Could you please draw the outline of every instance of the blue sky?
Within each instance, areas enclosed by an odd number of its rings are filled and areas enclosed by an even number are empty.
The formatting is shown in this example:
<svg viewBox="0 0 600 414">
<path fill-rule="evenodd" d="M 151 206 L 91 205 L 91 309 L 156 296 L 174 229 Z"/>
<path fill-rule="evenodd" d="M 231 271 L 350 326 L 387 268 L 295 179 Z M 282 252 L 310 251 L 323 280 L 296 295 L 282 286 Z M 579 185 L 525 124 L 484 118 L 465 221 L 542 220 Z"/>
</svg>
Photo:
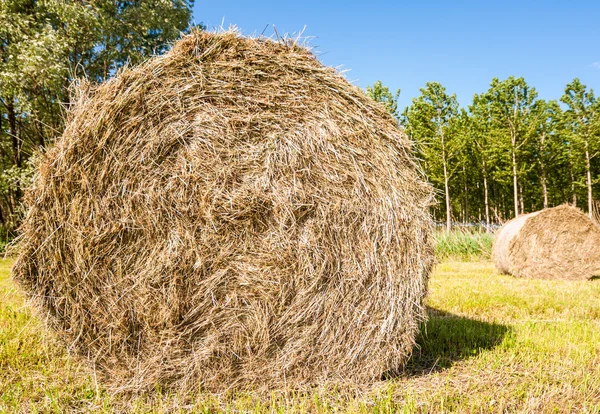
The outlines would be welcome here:
<svg viewBox="0 0 600 414">
<path fill-rule="evenodd" d="M 400 107 L 407 106 L 427 81 L 439 81 L 451 93 L 456 93 L 461 105 L 468 106 L 474 93 L 484 92 L 493 77 L 523 76 L 530 85 L 536 87 L 542 99 L 558 99 L 562 95 L 565 85 L 576 77 L 600 94 L 600 0 L 567 0 L 445 1 L 433 0 L 420 2 L 394 1 L 285 1 L 265 1 L 195 0 L 194 19 L 207 25 L 209 29 L 221 26 L 236 25 L 245 34 L 273 34 L 273 24 L 279 34 L 304 32 L 324 64 L 347 70 L 346 78 L 363 88 L 379 79 L 392 90 L 401 89 Z"/>
</svg>

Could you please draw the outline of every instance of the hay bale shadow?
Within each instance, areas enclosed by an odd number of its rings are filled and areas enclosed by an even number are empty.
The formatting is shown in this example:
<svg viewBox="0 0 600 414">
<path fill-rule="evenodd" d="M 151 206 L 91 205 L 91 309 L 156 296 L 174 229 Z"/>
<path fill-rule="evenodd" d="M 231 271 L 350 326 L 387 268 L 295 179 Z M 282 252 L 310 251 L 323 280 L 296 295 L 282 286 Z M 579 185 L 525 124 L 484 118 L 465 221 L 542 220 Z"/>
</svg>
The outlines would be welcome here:
<svg viewBox="0 0 600 414">
<path fill-rule="evenodd" d="M 510 330 L 508 326 L 495 323 L 490 323 L 456 315 L 435 308 L 427 307 L 429 318 L 426 324 L 422 326 L 417 339 L 417 344 L 411 357 L 404 367 L 394 371 L 389 371 L 383 374 L 383 379 L 390 379 L 400 377 L 412 377 L 426 375 L 449 368 L 456 362 L 476 356 L 484 351 L 492 349 L 501 343 Z"/>
</svg>

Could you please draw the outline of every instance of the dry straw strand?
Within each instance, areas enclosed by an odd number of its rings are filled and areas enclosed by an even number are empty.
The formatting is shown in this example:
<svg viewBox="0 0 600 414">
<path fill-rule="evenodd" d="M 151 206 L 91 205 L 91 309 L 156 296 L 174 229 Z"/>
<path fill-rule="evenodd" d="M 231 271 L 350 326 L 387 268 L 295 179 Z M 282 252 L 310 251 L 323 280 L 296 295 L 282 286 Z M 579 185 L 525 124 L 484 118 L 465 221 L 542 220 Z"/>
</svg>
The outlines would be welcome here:
<svg viewBox="0 0 600 414">
<path fill-rule="evenodd" d="M 304 386 L 329 381 L 368 383 L 404 363 L 411 351 L 419 324 L 425 316 L 423 301 L 433 260 L 431 220 L 429 214 L 433 194 L 410 153 L 410 143 L 392 117 L 334 70 L 321 65 L 311 52 L 291 41 L 244 37 L 235 32 L 211 33 L 196 31 L 180 40 L 169 53 L 123 71 L 103 85 L 82 87 L 63 136 L 42 158 L 36 180 L 25 197 L 29 210 L 22 228 L 13 275 L 69 346 L 93 362 L 107 387 L 114 392 L 147 390 L 155 386 L 183 390 L 202 388 L 213 391 L 257 387 Z"/>
</svg>

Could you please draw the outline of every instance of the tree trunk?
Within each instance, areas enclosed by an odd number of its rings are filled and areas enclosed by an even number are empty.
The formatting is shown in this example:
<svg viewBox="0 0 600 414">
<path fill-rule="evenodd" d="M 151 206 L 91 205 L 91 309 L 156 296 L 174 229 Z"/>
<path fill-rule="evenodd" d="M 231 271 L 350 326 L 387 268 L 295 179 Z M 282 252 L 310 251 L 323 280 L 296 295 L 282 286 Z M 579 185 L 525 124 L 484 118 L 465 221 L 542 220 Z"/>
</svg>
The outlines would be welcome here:
<svg viewBox="0 0 600 414">
<path fill-rule="evenodd" d="M 541 181 L 543 196 L 543 207 L 544 209 L 548 208 L 548 200 L 547 185 L 546 174 L 545 163 L 543 159 L 543 155 L 545 151 L 545 130 L 541 136 L 540 146 L 539 150 L 540 150 L 539 160 L 541 173 Z"/>
<path fill-rule="evenodd" d="M 588 143 L 586 139 L 586 152 L 585 150 L 586 160 L 587 189 L 588 197 L 588 215 L 593 219 L 593 196 L 592 187 L 591 168 L 591 164 Z"/>
<path fill-rule="evenodd" d="M 464 216 L 464 220 L 465 224 L 469 222 L 469 213 L 468 196 L 469 192 L 468 191 L 468 182 L 465 167 L 463 162 L 463 167 L 464 187 L 464 199 L 465 205 Z"/>
<path fill-rule="evenodd" d="M 548 194 L 547 190 L 546 173 L 544 167 L 542 163 L 541 174 L 541 180 L 543 195 L 543 208 L 546 209 L 548 208 Z"/>
<path fill-rule="evenodd" d="M 6 215 L 6 219 L 10 221 L 10 217 L 14 215 L 15 211 L 14 212 L 13 198 L 12 193 L 4 195 L 5 204 L 7 207 L 8 211 Z"/>
<path fill-rule="evenodd" d="M 569 164 L 571 183 L 571 187 L 572 203 L 575 208 L 577 205 L 577 196 L 575 190 L 575 181 L 572 161 L 570 160 Z"/>
<path fill-rule="evenodd" d="M 17 128 L 16 118 L 16 114 L 14 106 L 14 98 L 10 97 L 8 100 L 7 108 L 7 112 L 9 124 L 9 132 L 11 136 L 11 143 L 13 154 L 13 163 L 19 170 L 22 166 L 22 157 L 21 150 L 22 146 Z M 15 184 L 15 190 L 9 192 L 11 203 L 9 207 L 11 211 L 11 217 L 13 214 L 12 210 L 16 208 L 21 199 L 22 192 L 18 180 Z"/>
<path fill-rule="evenodd" d="M 36 118 L 40 119 L 39 113 L 36 110 L 34 113 L 33 119 L 34 117 L 33 121 L 36 126 L 35 128 L 37 137 L 38 145 L 42 148 L 46 147 L 45 146 L 45 141 L 43 127 L 41 126 L 41 122 L 36 122 Z"/>
<path fill-rule="evenodd" d="M 523 185 L 521 185 L 520 184 L 519 189 L 520 199 L 519 197 L 520 204 L 520 214 L 524 214 L 524 204 L 523 189 Z"/>
<path fill-rule="evenodd" d="M 446 162 L 444 155 L 443 168 L 444 174 L 445 190 L 446 212 L 446 231 L 449 232 L 451 231 L 451 206 L 449 188 L 449 182 Z"/>
<path fill-rule="evenodd" d="M 483 165 L 483 178 L 484 192 L 484 196 L 485 214 L 486 232 L 490 232 L 490 228 L 489 205 L 489 201 L 488 186 L 487 177 L 486 164 L 484 160 Z"/>
<path fill-rule="evenodd" d="M 516 154 L 516 150 L 513 144 L 512 153 L 512 157 L 513 187 L 514 209 L 514 216 L 515 218 L 519 216 L 519 211 L 518 188 L 517 173 Z"/>
<path fill-rule="evenodd" d="M 451 220 L 452 215 L 451 208 L 451 204 L 449 188 L 449 176 L 447 162 L 447 157 L 445 145 L 445 138 L 441 121 L 441 115 L 439 107 L 438 110 L 438 118 L 439 132 L 441 140 L 442 148 L 442 158 L 444 178 L 445 193 L 446 209 L 446 231 L 450 232 L 452 227 Z"/>
<path fill-rule="evenodd" d="M 13 155 L 13 164 L 19 168 L 21 168 L 22 164 L 21 149 L 21 144 L 19 141 L 18 133 L 16 123 L 16 115 L 14 106 L 14 102 L 13 98 L 8 98 L 7 109 L 7 113 L 9 125 L 9 133 L 11 137 L 11 143 Z"/>
<path fill-rule="evenodd" d="M 518 94 L 515 93 L 515 102 L 513 112 L 513 116 L 512 120 L 509 120 L 510 127 L 511 141 L 512 164 L 513 176 L 513 187 L 514 209 L 515 218 L 519 217 L 518 191 L 517 170 L 516 154 L 517 148 L 517 116 L 519 104 L 519 99 Z"/>
</svg>

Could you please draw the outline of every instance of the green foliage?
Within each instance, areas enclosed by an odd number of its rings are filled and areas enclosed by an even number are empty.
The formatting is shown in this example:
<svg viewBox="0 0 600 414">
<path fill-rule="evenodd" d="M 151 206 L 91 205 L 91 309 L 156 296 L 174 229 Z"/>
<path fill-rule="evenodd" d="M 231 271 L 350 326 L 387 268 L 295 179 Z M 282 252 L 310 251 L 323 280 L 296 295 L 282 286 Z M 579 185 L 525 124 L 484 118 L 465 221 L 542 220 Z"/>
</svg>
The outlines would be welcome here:
<svg viewBox="0 0 600 414">
<path fill-rule="evenodd" d="M 549 195 L 548 186 L 552 181 L 561 178 L 556 176 L 557 171 L 566 171 L 571 142 L 565 139 L 564 129 L 562 125 L 564 115 L 557 101 L 551 101 L 537 100 L 532 108 L 532 117 L 531 140 L 528 152 L 531 167 L 529 171 L 531 179 L 539 182 L 541 189 L 542 207 L 547 208 L 549 204 Z"/>
<path fill-rule="evenodd" d="M 60 135 L 64 127 L 65 108 L 70 107 L 70 87 L 72 81 L 84 77 L 94 81 L 102 81 L 113 75 L 117 69 L 128 63 L 136 64 L 153 55 L 161 53 L 189 27 L 193 0 L 99 1 L 87 2 L 71 0 L 3 0 L 0 4 L 0 226 L 12 234 L 21 214 L 19 205 L 29 168 L 28 161 L 35 152 L 42 151 Z"/>
<path fill-rule="evenodd" d="M 576 159 L 583 159 L 583 168 L 585 172 L 585 184 L 581 183 L 587 190 L 588 211 L 592 212 L 593 208 L 593 185 L 598 183 L 599 179 L 597 175 L 593 173 L 593 164 L 595 159 L 600 152 L 600 101 L 595 98 L 593 90 L 588 91 L 586 85 L 583 85 L 578 78 L 566 86 L 564 95 L 561 97 L 561 101 L 568 107 L 564 114 L 564 121 L 571 149 L 571 160 Z"/>
<path fill-rule="evenodd" d="M 494 77 L 487 91 L 477 95 L 460 110 L 455 96 L 450 94 L 438 82 L 428 82 L 401 116 L 398 101 L 400 89 L 394 93 L 379 80 L 367 88 L 367 94 L 384 105 L 387 111 L 398 119 L 415 143 L 415 150 L 429 179 L 438 191 L 439 204 L 432 209 L 436 221 L 445 220 L 448 227 L 455 222 L 500 222 L 520 214 L 567 202 L 591 211 L 600 183 L 600 101 L 578 78 L 568 84 L 559 102 L 537 100 L 537 91 L 522 78 L 512 76 L 503 80 Z M 103 82 L 124 65 L 138 63 L 155 54 L 163 53 L 180 34 L 190 29 L 192 0 L 99 1 L 85 2 L 70 0 L 5 0 L 0 3 L 0 223 L 5 233 L 12 235 L 22 213 L 19 206 L 24 183 L 20 178 L 29 167 L 28 161 L 35 152 L 42 151 L 63 133 L 65 111 L 71 104 L 70 84 L 81 77 Z"/>
<path fill-rule="evenodd" d="M 32 162 L 27 162 L 25 166 L 18 167 L 14 165 L 0 172 L 0 197 L 4 199 L 9 199 L 21 193 L 21 189 L 26 187 L 31 183 L 34 172 L 34 167 Z M 14 230 L 18 225 L 24 213 L 20 205 L 15 203 L 16 208 L 9 210 L 9 214 L 2 217 L 3 221 L 0 224 L 0 241 L 7 241 L 12 238 Z"/>
<path fill-rule="evenodd" d="M 100 79 L 105 79 L 115 72 L 115 70 L 127 63 L 136 65 L 150 56 L 163 53 L 167 49 L 171 42 L 179 37 L 180 33 L 188 28 L 190 21 L 190 11 L 194 1 L 182 0 L 166 0 L 122 1 L 102 0 L 97 3 L 97 11 L 100 24 L 95 52 L 95 76 Z"/>
<path fill-rule="evenodd" d="M 398 101 L 400 94 L 400 89 L 397 90 L 395 94 L 396 95 L 392 94 L 388 87 L 383 85 L 381 81 L 376 81 L 373 86 L 367 86 L 366 91 L 367 96 L 371 97 L 375 101 L 383 103 L 384 107 L 390 114 L 396 118 L 400 117 L 399 116 L 398 109 Z"/>
<path fill-rule="evenodd" d="M 557 102 L 538 99 L 536 90 L 522 78 L 510 77 L 504 80 L 493 79 L 488 90 L 474 96 L 469 106 L 459 110 L 455 98 L 448 95 L 442 85 L 434 82 L 428 83 L 421 93 L 403 113 L 400 122 L 415 143 L 415 148 L 427 176 L 437 190 L 441 202 L 431 210 L 437 222 L 446 220 L 447 230 L 454 223 L 496 223 L 505 221 L 517 215 L 569 202 L 590 211 L 600 179 L 600 129 L 599 102 L 589 90 L 576 79 L 567 86 L 565 94 L 561 99 L 567 110 Z"/>
<path fill-rule="evenodd" d="M 512 178 L 514 217 L 519 216 L 519 182 L 528 171 L 530 164 L 519 162 L 523 157 L 524 148 L 530 136 L 527 129 L 531 126 L 530 119 L 531 111 L 538 93 L 521 78 L 510 77 L 503 81 L 494 78 L 485 97 L 489 104 L 491 112 L 491 124 L 499 131 L 505 132 L 497 135 L 500 139 L 494 140 L 498 147 L 497 155 L 505 154 L 505 164 L 511 167 L 497 170 L 497 177 L 506 181 Z"/>
<path fill-rule="evenodd" d="M 448 95 L 444 87 L 436 82 L 428 82 L 425 88 L 420 89 L 421 95 L 413 100 L 411 106 L 404 111 L 403 118 L 403 123 L 408 133 L 415 142 L 417 151 L 424 162 L 425 170 L 430 181 L 444 189 L 445 209 L 447 221 L 447 231 L 451 228 L 452 201 L 450 191 L 451 180 L 454 174 L 459 167 L 464 141 L 460 139 L 460 126 L 457 122 L 459 113 L 456 95 Z"/>
</svg>

